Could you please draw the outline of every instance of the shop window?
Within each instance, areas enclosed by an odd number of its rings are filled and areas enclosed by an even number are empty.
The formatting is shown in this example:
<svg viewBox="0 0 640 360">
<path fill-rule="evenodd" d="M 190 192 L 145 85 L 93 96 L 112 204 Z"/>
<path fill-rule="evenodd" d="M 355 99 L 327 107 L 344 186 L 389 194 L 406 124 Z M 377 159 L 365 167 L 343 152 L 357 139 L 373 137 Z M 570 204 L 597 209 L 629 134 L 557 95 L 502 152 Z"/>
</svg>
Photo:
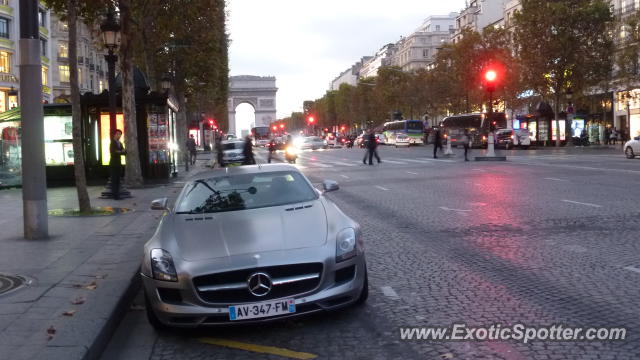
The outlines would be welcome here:
<svg viewBox="0 0 640 360">
<path fill-rule="evenodd" d="M 70 73 L 69 66 L 67 65 L 59 65 L 60 82 L 66 83 L 70 82 Z"/>
<path fill-rule="evenodd" d="M 110 120 L 109 114 L 100 114 L 100 138 L 102 157 L 102 165 L 109 166 L 110 156 L 110 149 L 109 149 L 111 141 Z M 116 128 L 124 131 L 124 119 L 123 114 L 119 113 L 120 114 L 116 114 Z M 120 140 L 125 148 L 126 149 L 125 139 L 124 134 Z M 126 157 L 122 157 L 122 164 L 125 164 L 126 160 Z"/>
<path fill-rule="evenodd" d="M 51 166 L 57 166 L 72 165 L 74 162 L 74 157 L 72 141 L 72 116 L 46 116 L 45 139 L 45 153 L 46 165 Z"/>
<path fill-rule="evenodd" d="M 4 51 L 0 51 L 0 73 L 11 73 L 11 66 L 10 62 L 11 54 L 8 52 Z"/>
</svg>

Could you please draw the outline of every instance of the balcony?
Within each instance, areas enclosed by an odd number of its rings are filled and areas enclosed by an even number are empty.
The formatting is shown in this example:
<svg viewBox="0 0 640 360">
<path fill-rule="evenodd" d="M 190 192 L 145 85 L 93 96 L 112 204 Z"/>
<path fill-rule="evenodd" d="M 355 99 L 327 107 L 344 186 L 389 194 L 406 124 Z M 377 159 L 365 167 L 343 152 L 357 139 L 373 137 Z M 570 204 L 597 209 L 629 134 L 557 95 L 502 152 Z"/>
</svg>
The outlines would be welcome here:
<svg viewBox="0 0 640 360">
<path fill-rule="evenodd" d="M 15 75 L 7 73 L 0 73 L 0 82 L 5 83 L 13 83 L 17 84 L 19 82 L 17 77 Z"/>
<path fill-rule="evenodd" d="M 0 34 L 0 47 L 2 47 L 10 49 L 15 49 L 14 42 L 14 41 L 4 37 Z"/>
<path fill-rule="evenodd" d="M 60 62 L 62 62 L 67 63 L 69 60 L 68 56 L 64 55 L 66 56 L 58 55 L 57 57 L 57 61 Z"/>
<path fill-rule="evenodd" d="M 44 37 L 48 37 L 49 33 L 49 30 L 46 28 L 42 26 L 39 26 L 39 30 L 40 34 L 46 36 Z"/>
<path fill-rule="evenodd" d="M 0 13 L 4 14 L 5 15 L 13 16 L 13 9 L 10 5 L 9 7 L 9 1 L 7 0 L 0 0 Z"/>
<path fill-rule="evenodd" d="M 80 56 L 78 56 L 77 63 L 80 65 L 84 64 L 84 58 Z"/>
<path fill-rule="evenodd" d="M 94 71 L 95 69 L 95 68 L 94 64 L 89 64 L 89 69 L 90 71 Z"/>
</svg>

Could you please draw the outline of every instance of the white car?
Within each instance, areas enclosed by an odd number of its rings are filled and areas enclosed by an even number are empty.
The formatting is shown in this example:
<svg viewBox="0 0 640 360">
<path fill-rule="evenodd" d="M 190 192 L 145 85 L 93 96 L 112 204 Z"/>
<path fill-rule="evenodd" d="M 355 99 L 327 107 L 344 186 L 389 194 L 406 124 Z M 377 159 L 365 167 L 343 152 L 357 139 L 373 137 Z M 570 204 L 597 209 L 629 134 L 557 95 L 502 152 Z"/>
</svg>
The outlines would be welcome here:
<svg viewBox="0 0 640 360">
<path fill-rule="evenodd" d="M 529 130 L 527 129 L 519 129 L 513 131 L 513 145 L 515 146 L 519 146 L 524 149 L 527 149 L 531 144 L 531 134 Z"/>
<path fill-rule="evenodd" d="M 301 142 L 299 142 L 298 148 L 302 150 L 306 150 L 309 149 L 313 150 L 322 149 L 327 149 L 328 147 L 327 141 L 317 136 L 311 136 L 303 138 Z"/>
<path fill-rule="evenodd" d="M 640 155 L 640 136 L 638 136 L 633 139 L 626 142 L 624 146 L 624 152 L 626 156 L 628 159 L 632 159 Z"/>
<path fill-rule="evenodd" d="M 410 144 L 411 140 L 409 136 L 405 134 L 397 134 L 395 141 L 395 145 L 396 149 L 398 146 L 407 146 L 407 148 Z"/>
</svg>

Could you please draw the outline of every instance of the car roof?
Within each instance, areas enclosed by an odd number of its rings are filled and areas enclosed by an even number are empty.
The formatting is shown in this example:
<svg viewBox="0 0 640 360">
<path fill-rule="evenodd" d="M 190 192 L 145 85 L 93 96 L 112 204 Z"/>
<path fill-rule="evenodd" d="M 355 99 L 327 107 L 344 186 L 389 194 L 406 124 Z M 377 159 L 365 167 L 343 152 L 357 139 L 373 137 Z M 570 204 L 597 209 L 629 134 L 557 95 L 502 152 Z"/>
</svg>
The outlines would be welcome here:
<svg viewBox="0 0 640 360">
<path fill-rule="evenodd" d="M 256 174 L 283 171 L 288 171 L 301 173 L 297 167 L 287 164 L 262 164 L 258 165 L 236 166 L 234 167 L 220 168 L 203 172 L 198 174 L 191 179 L 191 181 L 210 179 L 208 178 L 224 175 L 237 175 Z"/>
</svg>

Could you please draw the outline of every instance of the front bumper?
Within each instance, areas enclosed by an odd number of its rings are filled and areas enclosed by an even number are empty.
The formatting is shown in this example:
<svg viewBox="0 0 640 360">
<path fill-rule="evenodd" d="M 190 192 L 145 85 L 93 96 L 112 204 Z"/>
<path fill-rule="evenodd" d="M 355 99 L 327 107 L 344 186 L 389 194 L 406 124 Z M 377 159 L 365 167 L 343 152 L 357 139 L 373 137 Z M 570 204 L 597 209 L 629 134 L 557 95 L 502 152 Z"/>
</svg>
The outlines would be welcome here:
<svg viewBox="0 0 640 360">
<path fill-rule="evenodd" d="M 284 297 L 295 299 L 296 309 L 295 313 L 270 317 L 237 321 L 230 321 L 228 307 L 239 303 L 213 304 L 205 302 L 198 294 L 190 277 L 187 282 L 180 279 L 177 283 L 159 281 L 142 274 L 143 287 L 152 310 L 160 322 L 166 325 L 177 327 L 213 326 L 268 322 L 297 317 L 317 312 L 332 310 L 348 306 L 356 302 L 363 289 L 366 269 L 364 254 L 360 254 L 354 258 L 339 264 L 324 264 L 324 269 L 319 286 L 314 290 L 307 293 Z M 179 301 L 164 301 L 159 294 L 158 288 L 163 289 L 168 288 L 178 290 L 181 295 Z M 355 266 L 355 273 L 352 279 L 335 283 L 335 271 Z M 253 303 L 260 303 L 259 299 Z"/>
</svg>

